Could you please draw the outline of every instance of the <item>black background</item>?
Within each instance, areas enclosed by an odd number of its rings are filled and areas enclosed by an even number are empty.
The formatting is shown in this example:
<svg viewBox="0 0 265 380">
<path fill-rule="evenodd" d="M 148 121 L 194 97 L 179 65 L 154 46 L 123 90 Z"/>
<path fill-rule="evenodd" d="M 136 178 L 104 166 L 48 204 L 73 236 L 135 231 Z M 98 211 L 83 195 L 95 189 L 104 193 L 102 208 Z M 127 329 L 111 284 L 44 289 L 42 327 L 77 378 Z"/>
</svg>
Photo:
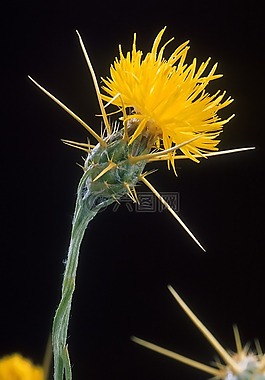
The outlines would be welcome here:
<svg viewBox="0 0 265 380">
<path fill-rule="evenodd" d="M 2 110 L 1 175 L 1 274 L 0 278 L 1 300 L 0 356 L 17 351 L 40 363 L 43 357 L 55 308 L 58 303 L 74 205 L 76 187 L 82 171 L 75 163 L 82 162 L 79 152 L 63 145 L 59 139 L 86 140 L 86 131 L 34 86 L 27 78 L 28 73 L 57 96 L 99 132 L 100 120 L 94 116 L 99 111 L 95 94 L 74 29 L 81 32 L 98 77 L 108 75 L 109 66 L 117 54 L 117 45 L 122 42 L 125 51 L 130 50 L 133 33 L 137 32 L 139 49 L 147 52 L 159 30 L 167 24 L 164 41 L 174 36 L 175 40 L 168 48 L 167 55 L 179 44 L 190 38 L 189 63 L 195 55 L 200 63 L 211 56 L 213 63 L 219 62 L 218 71 L 225 76 L 213 84 L 210 90 L 224 89 L 236 100 L 222 115 L 236 114 L 235 118 L 224 128 L 220 149 L 255 146 L 255 151 L 202 160 L 200 165 L 183 160 L 178 164 L 178 178 L 163 165 L 149 178 L 157 190 L 180 193 L 180 215 L 207 249 L 204 255 L 167 211 L 152 213 L 130 213 L 123 204 L 114 213 L 112 207 L 97 216 L 88 228 L 82 248 L 68 342 L 73 365 L 74 379 L 114 380 L 125 379 L 204 379 L 210 376 L 140 347 L 129 341 L 132 334 L 209 364 L 214 358 L 215 352 L 179 308 L 167 289 L 167 283 L 175 288 L 226 348 L 235 349 L 232 324 L 237 322 L 244 343 L 258 337 L 264 349 L 264 205 L 263 200 L 264 108 L 264 32 L 262 25 L 262 9 L 253 3 L 229 1 L 219 2 L 201 1 L 103 2 L 48 2 L 23 3 L 10 2 L 2 8 L 1 79 Z M 139 191 L 146 191 L 142 185 Z"/>
</svg>

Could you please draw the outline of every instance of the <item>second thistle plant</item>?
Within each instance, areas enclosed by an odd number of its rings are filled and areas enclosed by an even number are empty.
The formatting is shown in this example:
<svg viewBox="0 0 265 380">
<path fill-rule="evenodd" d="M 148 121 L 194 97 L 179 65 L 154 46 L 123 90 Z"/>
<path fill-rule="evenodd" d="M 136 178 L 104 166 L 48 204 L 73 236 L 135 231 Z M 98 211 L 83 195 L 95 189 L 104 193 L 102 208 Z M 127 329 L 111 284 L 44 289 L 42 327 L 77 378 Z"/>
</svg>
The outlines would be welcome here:
<svg viewBox="0 0 265 380">
<path fill-rule="evenodd" d="M 203 334 L 222 359 L 224 363 L 219 360 L 214 362 L 214 366 L 210 366 L 184 356 L 137 337 L 132 337 L 133 341 L 145 347 L 161 354 L 172 358 L 182 363 L 200 370 L 214 376 L 213 378 L 217 380 L 265 380 L 265 355 L 262 350 L 258 341 L 256 339 L 256 350 L 251 350 L 248 344 L 243 347 L 237 326 L 234 326 L 234 333 L 236 345 L 236 352 L 234 353 L 227 351 L 207 328 L 192 311 L 175 290 L 169 284 L 168 288 L 177 302 L 202 334 Z"/>
<path fill-rule="evenodd" d="M 120 46 L 120 57 L 116 59 L 110 70 L 110 77 L 103 80 L 105 94 L 101 94 L 96 77 L 82 40 L 78 33 L 82 49 L 93 80 L 105 128 L 105 135 L 99 135 L 86 123 L 58 99 L 31 78 L 30 79 L 45 93 L 83 126 L 97 141 L 96 145 L 65 140 L 66 144 L 85 151 L 87 155 L 83 168 L 83 174 L 78 187 L 71 237 L 62 288 L 62 295 L 54 320 L 52 335 L 54 358 L 54 380 L 72 379 L 71 366 L 67 346 L 67 337 L 72 298 L 74 291 L 80 246 L 87 226 L 99 210 L 116 201 L 126 194 L 135 202 L 138 202 L 135 186 L 139 181 L 143 182 L 160 200 L 199 246 L 204 249 L 186 225 L 146 178 L 145 166 L 150 162 L 165 160 L 176 172 L 175 163 L 177 159 L 188 158 L 197 161 L 201 157 L 232 152 L 230 151 L 217 152 L 218 137 L 223 127 L 231 118 L 222 121 L 217 112 L 232 102 L 231 98 L 225 99 L 225 92 L 211 95 L 204 90 L 210 82 L 222 76 L 215 73 L 216 65 L 205 75 L 205 71 L 209 64 L 209 59 L 196 69 L 196 58 L 191 65 L 184 64 L 188 49 L 187 42 L 178 47 L 168 59 L 164 59 L 164 50 L 169 41 L 159 48 L 165 27 L 158 34 L 149 53 L 144 58 L 142 52 L 136 49 L 136 36 L 133 42 L 132 51 L 124 55 Z M 116 122 L 111 126 L 105 108 L 112 103 L 121 114 L 122 123 Z M 107 102 L 104 106 L 103 101 Z"/>
</svg>

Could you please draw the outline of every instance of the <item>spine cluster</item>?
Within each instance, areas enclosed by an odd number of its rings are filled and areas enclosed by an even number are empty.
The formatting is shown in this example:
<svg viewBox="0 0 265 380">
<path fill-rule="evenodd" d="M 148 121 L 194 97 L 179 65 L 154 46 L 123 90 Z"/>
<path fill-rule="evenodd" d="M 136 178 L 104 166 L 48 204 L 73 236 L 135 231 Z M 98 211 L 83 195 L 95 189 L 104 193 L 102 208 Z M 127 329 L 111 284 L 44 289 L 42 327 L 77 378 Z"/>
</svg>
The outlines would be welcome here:
<svg viewBox="0 0 265 380">
<path fill-rule="evenodd" d="M 134 162 L 132 158 L 135 154 L 140 155 L 148 153 L 147 140 L 143 136 L 139 136 L 133 143 L 129 144 L 121 131 L 111 134 L 105 147 L 99 143 L 89 152 L 84 165 L 84 172 L 83 179 L 80 183 L 79 190 L 79 199 L 86 203 L 86 207 L 90 210 L 98 211 L 99 209 L 119 200 L 123 196 L 127 194 L 132 200 L 137 201 L 137 197 L 135 188 L 144 169 L 146 164 L 145 160 Z"/>
</svg>

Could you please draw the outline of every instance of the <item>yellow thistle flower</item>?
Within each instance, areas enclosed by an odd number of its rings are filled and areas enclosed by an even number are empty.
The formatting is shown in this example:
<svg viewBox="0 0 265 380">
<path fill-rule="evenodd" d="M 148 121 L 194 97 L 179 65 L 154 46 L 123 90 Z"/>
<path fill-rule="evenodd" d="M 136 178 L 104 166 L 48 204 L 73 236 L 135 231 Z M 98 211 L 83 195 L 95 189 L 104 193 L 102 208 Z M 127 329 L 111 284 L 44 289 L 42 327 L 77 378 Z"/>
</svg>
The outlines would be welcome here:
<svg viewBox="0 0 265 380">
<path fill-rule="evenodd" d="M 205 89 L 209 82 L 223 76 L 215 73 L 217 65 L 216 63 L 207 75 L 204 74 L 209 63 L 210 58 L 196 69 L 196 59 L 189 65 L 185 64 L 189 41 L 185 42 L 176 49 L 167 60 L 163 56 L 165 48 L 172 39 L 167 42 L 159 49 L 159 45 L 164 32 L 165 28 L 158 33 L 151 50 L 143 59 L 143 52 L 136 49 L 136 35 L 134 35 L 132 50 L 124 56 L 120 45 L 119 50 L 120 58 L 116 59 L 110 70 L 110 78 L 102 79 L 105 85 L 103 89 L 109 96 L 102 95 L 102 99 L 121 108 L 132 107 L 133 113 L 125 116 L 124 124 L 132 119 L 138 121 L 138 125 L 131 139 L 131 143 L 141 132 L 153 135 L 158 147 L 162 141 L 164 149 L 169 149 L 173 143 L 178 145 L 192 139 L 195 135 L 202 134 L 199 138 L 189 142 L 180 148 L 185 155 L 197 161 L 196 156 L 215 150 L 219 141 L 214 139 L 221 133 L 224 124 L 228 122 L 233 116 L 223 121 L 216 113 L 221 109 L 229 105 L 234 99 L 228 98 L 224 100 L 225 92 L 218 91 L 213 95 L 208 94 Z M 175 155 L 175 151 L 169 156 Z"/>
<path fill-rule="evenodd" d="M 34 365 L 30 360 L 23 357 L 19 354 L 12 354 L 12 355 L 4 357 L 0 359 L 0 379 L 3 380 L 44 380 L 44 372 L 42 367 Z"/>
</svg>

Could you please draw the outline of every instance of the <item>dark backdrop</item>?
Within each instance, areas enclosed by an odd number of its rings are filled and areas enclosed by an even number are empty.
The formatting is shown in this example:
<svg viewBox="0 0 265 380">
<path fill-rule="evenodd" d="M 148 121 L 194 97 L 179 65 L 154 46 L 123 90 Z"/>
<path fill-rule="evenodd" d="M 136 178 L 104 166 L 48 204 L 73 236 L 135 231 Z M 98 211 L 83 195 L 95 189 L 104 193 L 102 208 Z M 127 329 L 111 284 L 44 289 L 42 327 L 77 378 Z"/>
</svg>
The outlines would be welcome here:
<svg viewBox="0 0 265 380">
<path fill-rule="evenodd" d="M 86 131 L 26 79 L 29 74 L 60 98 L 99 132 L 101 122 L 94 116 L 98 111 L 95 93 L 79 45 L 75 29 L 83 36 L 98 77 L 106 76 L 121 42 L 125 50 L 130 49 L 134 31 L 138 33 L 138 47 L 147 52 L 159 30 L 167 24 L 166 39 L 176 36 L 168 51 L 189 38 L 191 46 L 188 61 L 197 56 L 200 63 L 211 55 L 213 63 L 219 61 L 218 71 L 225 76 L 213 84 L 211 90 L 224 89 L 236 100 L 225 113 L 236 113 L 236 117 L 225 127 L 220 148 L 255 146 L 256 150 L 202 161 L 199 165 L 187 161 L 178 163 L 178 178 L 162 164 L 150 179 L 159 191 L 180 193 L 180 214 L 208 251 L 204 255 L 167 211 L 151 213 L 130 212 L 123 203 L 115 213 L 112 207 L 97 216 L 89 226 L 82 249 L 68 341 L 73 364 L 74 379 L 114 380 L 199 379 L 211 377 L 133 344 L 129 338 L 133 334 L 209 364 L 214 358 L 215 352 L 179 308 L 167 289 L 167 284 L 174 286 L 225 347 L 235 349 L 232 324 L 237 322 L 244 343 L 258 337 L 264 349 L 264 204 L 263 200 L 264 108 L 264 48 L 261 9 L 254 3 L 197 1 L 103 2 L 39 2 L 31 3 L 10 2 L 2 9 L 1 80 L 2 109 L 1 212 L 1 270 L 0 283 L 1 295 L 0 356 L 17 350 L 40 364 L 43 356 L 55 308 L 59 300 L 64 260 L 66 256 L 77 184 L 82 172 L 75 162 L 82 162 L 81 153 L 65 146 L 60 141 L 61 137 L 79 141 L 86 140 Z"/>
</svg>

